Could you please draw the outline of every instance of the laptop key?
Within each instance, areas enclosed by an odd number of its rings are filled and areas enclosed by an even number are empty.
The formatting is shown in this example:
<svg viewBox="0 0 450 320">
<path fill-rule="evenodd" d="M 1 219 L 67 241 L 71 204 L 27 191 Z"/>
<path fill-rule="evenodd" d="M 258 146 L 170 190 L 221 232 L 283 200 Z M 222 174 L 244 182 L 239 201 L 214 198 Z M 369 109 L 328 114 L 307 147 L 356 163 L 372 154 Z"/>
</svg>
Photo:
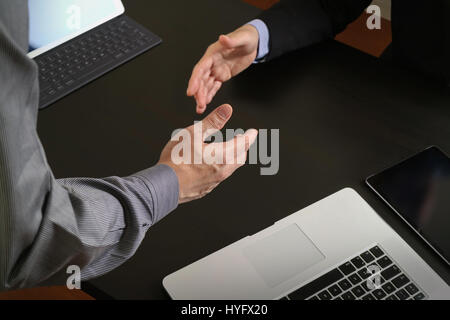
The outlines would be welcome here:
<svg viewBox="0 0 450 320">
<path fill-rule="evenodd" d="M 386 298 L 386 293 L 381 289 L 376 289 L 371 293 L 377 298 L 375 299 L 380 300 L 384 298 L 385 296 Z"/>
<path fill-rule="evenodd" d="M 375 258 L 378 258 L 384 255 L 384 252 L 377 246 L 373 247 L 373 248 L 369 250 Z"/>
<path fill-rule="evenodd" d="M 362 280 L 359 276 L 358 274 L 354 273 L 353 274 L 348 277 L 348 278 L 353 285 L 359 284 Z"/>
<path fill-rule="evenodd" d="M 425 295 L 422 293 L 420 293 L 414 296 L 414 300 L 421 300 L 425 299 Z"/>
<path fill-rule="evenodd" d="M 382 288 L 387 294 L 393 293 L 396 289 L 392 283 L 389 282 L 387 283 L 382 286 Z"/>
<path fill-rule="evenodd" d="M 384 269 L 385 268 L 391 264 L 392 264 L 392 262 L 389 257 L 385 256 L 383 256 L 383 257 L 377 260 L 377 264 L 382 268 Z"/>
<path fill-rule="evenodd" d="M 328 291 L 334 296 L 332 297 L 335 297 L 340 294 L 342 293 L 342 292 L 341 288 L 337 285 L 336 284 L 327 289 L 329 290 Z"/>
<path fill-rule="evenodd" d="M 409 294 L 413 295 L 419 291 L 419 290 L 415 284 L 412 283 L 408 284 L 405 288 L 408 292 Z"/>
<path fill-rule="evenodd" d="M 375 260 L 375 259 L 372 254 L 368 251 L 365 252 L 360 255 L 365 262 L 368 263 L 369 263 Z"/>
<path fill-rule="evenodd" d="M 351 290 L 353 294 L 357 297 L 360 297 L 365 294 L 365 290 L 360 286 L 358 286 L 356 287 Z"/>
<path fill-rule="evenodd" d="M 350 288 L 351 288 L 352 285 L 351 284 L 347 279 L 344 279 L 339 282 L 338 281 L 338 285 L 343 289 L 341 290 L 345 291 Z"/>
<path fill-rule="evenodd" d="M 354 295 L 349 291 L 347 292 L 346 292 L 340 296 L 344 299 L 342 300 L 354 300 L 356 299 Z"/>
<path fill-rule="evenodd" d="M 339 268 L 341 272 L 345 275 L 348 275 L 356 270 L 354 266 L 349 262 L 346 262 L 346 263 L 340 266 Z"/>
<path fill-rule="evenodd" d="M 290 294 L 289 293 L 290 300 L 303 300 L 311 296 L 316 294 L 324 289 L 329 286 L 340 280 L 344 277 L 342 273 L 336 268 L 315 280 L 298 289 Z"/>
<path fill-rule="evenodd" d="M 381 272 L 381 275 L 385 278 L 383 279 L 389 280 L 400 273 L 400 269 L 395 265 L 392 265 L 392 266 L 385 270 Z"/>
<path fill-rule="evenodd" d="M 389 296 L 384 300 L 399 300 L 395 295 L 391 295 Z"/>
<path fill-rule="evenodd" d="M 354 266 L 358 269 L 364 266 L 365 264 L 364 260 L 362 260 L 362 258 L 358 256 L 354 258 L 351 261 Z"/>
<path fill-rule="evenodd" d="M 331 300 L 332 298 L 331 294 L 326 290 L 322 291 L 322 292 L 318 294 L 319 299 L 322 300 Z"/>
<path fill-rule="evenodd" d="M 374 296 L 370 293 L 367 294 L 360 299 L 362 300 L 376 300 Z"/>
<path fill-rule="evenodd" d="M 359 271 L 358 270 L 358 274 L 362 279 L 366 279 L 368 278 L 372 275 L 367 268 L 364 268 Z"/>
<path fill-rule="evenodd" d="M 406 300 L 409 296 L 409 295 L 404 289 L 400 289 L 399 291 L 394 294 L 401 300 Z"/>
<path fill-rule="evenodd" d="M 399 276 L 392 280 L 392 282 L 397 288 L 401 288 L 402 287 L 406 284 L 409 283 L 409 279 L 403 274 L 399 275 Z"/>
</svg>

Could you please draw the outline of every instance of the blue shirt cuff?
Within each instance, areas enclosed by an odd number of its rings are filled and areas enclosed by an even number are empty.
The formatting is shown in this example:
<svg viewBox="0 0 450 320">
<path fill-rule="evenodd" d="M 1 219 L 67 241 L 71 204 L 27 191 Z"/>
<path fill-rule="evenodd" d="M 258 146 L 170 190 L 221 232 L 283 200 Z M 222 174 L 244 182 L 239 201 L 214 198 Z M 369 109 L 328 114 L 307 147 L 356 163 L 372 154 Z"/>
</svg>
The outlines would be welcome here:
<svg viewBox="0 0 450 320">
<path fill-rule="evenodd" d="M 248 25 L 251 25 L 257 29 L 259 36 L 258 52 L 254 63 L 263 62 L 265 57 L 268 55 L 269 51 L 269 37 L 270 39 L 269 31 L 267 26 L 263 21 L 259 19 L 256 19 L 249 22 Z"/>
</svg>

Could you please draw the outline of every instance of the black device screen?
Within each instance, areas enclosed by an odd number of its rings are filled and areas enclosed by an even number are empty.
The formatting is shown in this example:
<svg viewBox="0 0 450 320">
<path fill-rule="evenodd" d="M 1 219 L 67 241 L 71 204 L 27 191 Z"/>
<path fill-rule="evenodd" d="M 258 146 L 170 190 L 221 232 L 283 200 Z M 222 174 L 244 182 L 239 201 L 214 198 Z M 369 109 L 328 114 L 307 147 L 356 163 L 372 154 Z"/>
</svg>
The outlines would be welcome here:
<svg viewBox="0 0 450 320">
<path fill-rule="evenodd" d="M 436 147 L 430 147 L 424 151 L 382 172 L 367 179 L 367 183 L 433 247 L 449 264 L 450 258 L 450 158 Z"/>
</svg>

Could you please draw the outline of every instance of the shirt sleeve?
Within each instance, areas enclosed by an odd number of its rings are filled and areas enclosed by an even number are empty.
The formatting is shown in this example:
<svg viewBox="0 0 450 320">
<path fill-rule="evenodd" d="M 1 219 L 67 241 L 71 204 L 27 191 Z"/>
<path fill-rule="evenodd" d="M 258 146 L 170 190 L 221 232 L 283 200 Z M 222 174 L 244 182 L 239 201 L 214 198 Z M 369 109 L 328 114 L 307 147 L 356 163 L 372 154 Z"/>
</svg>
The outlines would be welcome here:
<svg viewBox="0 0 450 320">
<path fill-rule="evenodd" d="M 0 258 L 0 290 L 12 289 L 42 285 L 65 284 L 68 277 L 67 268 L 72 265 L 80 267 L 82 281 L 99 276 L 119 266 L 133 255 L 143 239 L 148 228 L 164 217 L 177 206 L 179 189 L 177 176 L 171 168 L 165 165 L 158 165 L 126 177 L 55 179 L 49 166 L 37 133 L 38 97 L 39 90 L 37 66 L 26 54 L 28 47 L 28 13 L 27 0 L 15 0 L 13 4 L 8 0 L 0 0 Z"/>
<path fill-rule="evenodd" d="M 266 24 L 261 20 L 259 19 L 254 19 L 247 24 L 251 25 L 257 29 L 259 35 L 258 52 L 254 63 L 263 62 L 266 56 L 268 55 L 269 51 L 269 42 L 270 38 L 269 31 Z"/>
</svg>

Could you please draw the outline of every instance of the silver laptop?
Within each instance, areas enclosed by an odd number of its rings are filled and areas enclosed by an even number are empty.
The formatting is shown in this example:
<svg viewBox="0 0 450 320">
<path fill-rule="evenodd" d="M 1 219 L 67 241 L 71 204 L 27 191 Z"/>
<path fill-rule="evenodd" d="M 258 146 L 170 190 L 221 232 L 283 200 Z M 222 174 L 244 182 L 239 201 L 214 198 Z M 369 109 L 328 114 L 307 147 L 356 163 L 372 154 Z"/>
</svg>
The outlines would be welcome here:
<svg viewBox="0 0 450 320">
<path fill-rule="evenodd" d="M 394 230 L 390 228 L 368 204 L 352 189 L 346 188 L 328 197 L 277 222 L 272 226 L 256 234 L 242 239 L 208 256 L 165 277 L 162 283 L 172 299 L 277 299 L 298 300 L 309 299 L 332 300 L 397 300 L 450 299 L 450 288 Z"/>
</svg>

